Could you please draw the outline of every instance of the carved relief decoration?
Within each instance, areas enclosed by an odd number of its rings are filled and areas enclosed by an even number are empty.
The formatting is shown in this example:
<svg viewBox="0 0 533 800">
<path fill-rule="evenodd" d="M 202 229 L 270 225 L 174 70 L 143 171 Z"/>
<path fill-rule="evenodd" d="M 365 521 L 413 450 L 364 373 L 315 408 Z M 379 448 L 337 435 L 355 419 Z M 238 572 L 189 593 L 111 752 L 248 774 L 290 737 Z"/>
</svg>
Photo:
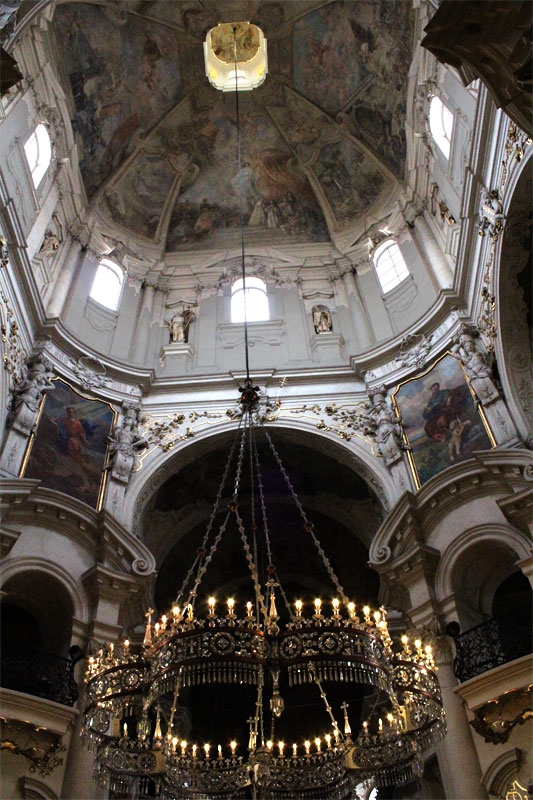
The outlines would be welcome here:
<svg viewBox="0 0 533 800">
<path fill-rule="evenodd" d="M 7 298 L 2 290 L 1 294 L 2 306 L 1 338 L 3 345 L 3 354 L 2 358 L 4 366 L 10 377 L 12 387 L 16 388 L 22 379 L 23 367 L 28 357 L 28 353 L 22 345 L 19 332 L 19 326 L 15 319 L 14 313 L 9 304 Z"/>
<path fill-rule="evenodd" d="M 420 368 L 424 366 L 430 351 L 433 335 L 419 334 L 409 334 L 402 339 L 398 353 L 395 358 L 395 361 L 404 367 L 410 367 Z"/>
</svg>

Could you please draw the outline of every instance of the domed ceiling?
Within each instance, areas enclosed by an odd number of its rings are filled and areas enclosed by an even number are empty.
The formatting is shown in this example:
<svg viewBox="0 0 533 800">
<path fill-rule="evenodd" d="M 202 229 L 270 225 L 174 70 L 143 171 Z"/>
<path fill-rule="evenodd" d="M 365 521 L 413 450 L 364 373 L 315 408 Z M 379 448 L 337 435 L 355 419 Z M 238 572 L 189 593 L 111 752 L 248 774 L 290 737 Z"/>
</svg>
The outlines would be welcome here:
<svg viewBox="0 0 533 800">
<path fill-rule="evenodd" d="M 210 85 L 205 75 L 203 44 L 207 30 L 221 22 L 248 20 L 261 27 L 267 39 L 269 69 L 265 84 L 252 92 L 240 92 L 242 205 L 247 242 L 290 243 L 326 242 L 350 231 L 355 239 L 380 218 L 405 175 L 404 123 L 408 72 L 412 56 L 412 3 L 397 1 L 318 2 L 314 0 L 274 2 L 169 2 L 162 0 L 130 0 L 126 3 L 67 2 L 57 6 L 53 22 L 60 76 L 72 97 L 71 115 L 87 197 L 100 221 L 123 231 L 129 242 L 137 240 L 163 253 L 233 247 L 240 241 L 235 93 L 221 93 Z"/>
</svg>

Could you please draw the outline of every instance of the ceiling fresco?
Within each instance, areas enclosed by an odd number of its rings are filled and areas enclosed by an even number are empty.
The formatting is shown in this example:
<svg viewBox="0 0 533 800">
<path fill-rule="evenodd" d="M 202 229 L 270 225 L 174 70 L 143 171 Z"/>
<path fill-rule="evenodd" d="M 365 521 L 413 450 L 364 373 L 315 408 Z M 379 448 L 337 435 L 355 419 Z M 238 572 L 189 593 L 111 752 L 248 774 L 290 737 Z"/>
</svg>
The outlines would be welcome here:
<svg viewBox="0 0 533 800">
<path fill-rule="evenodd" d="M 59 74 L 72 98 L 71 113 L 86 193 L 95 211 L 112 225 L 167 252 L 235 245 L 240 239 L 239 176 L 242 187 L 242 215 L 248 241 L 319 242 L 334 239 L 336 233 L 357 228 L 403 178 L 405 166 L 404 124 L 408 69 L 411 58 L 411 3 L 382 0 L 270 2 L 175 2 L 130 0 L 126 3 L 67 2 L 58 4 L 53 21 Z M 219 22 L 247 19 L 262 27 L 268 42 L 269 73 L 263 87 L 240 95 L 241 174 L 237 165 L 237 124 L 235 94 L 217 92 L 205 78 L 203 48 L 206 31 Z"/>
</svg>

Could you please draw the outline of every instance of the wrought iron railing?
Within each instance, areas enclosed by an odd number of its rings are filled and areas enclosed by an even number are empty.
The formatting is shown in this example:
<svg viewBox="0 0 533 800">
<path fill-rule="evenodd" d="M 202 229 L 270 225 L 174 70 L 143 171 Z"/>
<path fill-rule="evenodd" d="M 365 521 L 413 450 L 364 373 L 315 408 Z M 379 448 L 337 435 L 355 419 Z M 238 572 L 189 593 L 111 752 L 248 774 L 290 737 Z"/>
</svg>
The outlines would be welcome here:
<svg viewBox="0 0 533 800">
<path fill-rule="evenodd" d="M 74 666 L 79 657 L 67 658 L 60 657 L 27 645 L 3 645 L 0 659 L 0 686 L 56 702 L 68 706 L 73 706 L 78 697 L 78 687 L 74 680 Z"/>
<path fill-rule="evenodd" d="M 458 623 L 452 622 L 447 627 L 447 632 L 454 640 L 456 651 L 453 667 L 455 676 L 462 682 L 474 677 L 503 664 L 519 658 L 532 652 L 532 634 L 529 620 L 512 617 L 512 619 L 490 619 L 471 629 L 462 633 Z"/>
</svg>

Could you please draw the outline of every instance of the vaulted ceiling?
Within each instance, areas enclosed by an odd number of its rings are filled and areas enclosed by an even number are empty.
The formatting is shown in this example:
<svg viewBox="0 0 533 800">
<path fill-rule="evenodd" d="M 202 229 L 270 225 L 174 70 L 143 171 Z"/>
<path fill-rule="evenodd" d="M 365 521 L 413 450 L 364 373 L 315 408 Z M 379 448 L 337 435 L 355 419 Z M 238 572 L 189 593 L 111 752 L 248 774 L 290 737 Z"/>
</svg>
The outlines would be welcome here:
<svg viewBox="0 0 533 800">
<path fill-rule="evenodd" d="M 353 242 L 376 220 L 382 219 L 404 176 L 406 148 L 404 130 L 408 71 L 412 56 L 412 3 L 386 0 L 258 2 L 131 0 L 124 2 L 65 2 L 57 6 L 52 23 L 59 77 L 71 101 L 71 114 L 86 195 L 98 220 L 122 232 L 126 238 L 164 253 L 228 248 L 239 242 L 239 182 L 235 93 L 224 94 L 211 87 L 205 75 L 203 44 L 207 30 L 221 22 L 248 20 L 260 26 L 268 41 L 269 72 L 263 87 L 240 95 L 240 112 L 243 213 L 247 242 L 292 243 L 327 242 L 348 231 Z"/>
</svg>

